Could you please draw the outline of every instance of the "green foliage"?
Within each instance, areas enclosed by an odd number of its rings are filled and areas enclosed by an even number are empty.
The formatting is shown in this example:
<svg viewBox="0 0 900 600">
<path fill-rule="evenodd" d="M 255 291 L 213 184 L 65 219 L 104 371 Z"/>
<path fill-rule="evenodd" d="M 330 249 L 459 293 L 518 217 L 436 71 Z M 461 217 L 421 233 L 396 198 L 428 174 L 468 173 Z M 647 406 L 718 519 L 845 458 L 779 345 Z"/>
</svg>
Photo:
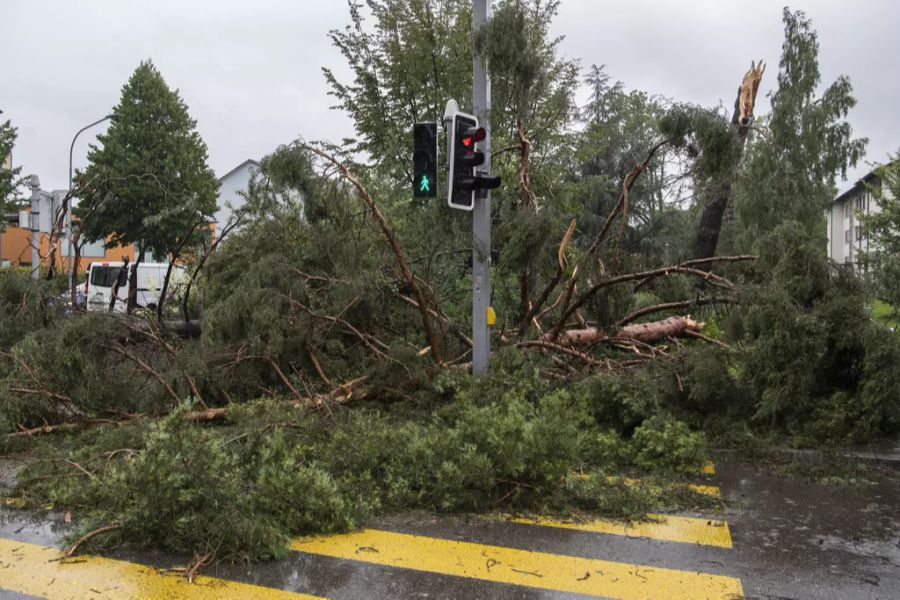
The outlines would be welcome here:
<svg viewBox="0 0 900 600">
<path fill-rule="evenodd" d="M 741 408 L 745 407 L 748 399 L 746 393 L 738 383 L 738 373 L 733 364 L 737 359 L 714 346 L 703 346 L 690 349 L 684 357 L 683 378 L 683 385 L 686 391 L 683 405 L 689 410 L 704 415 L 708 415 L 729 410 L 736 407 Z"/>
<path fill-rule="evenodd" d="M 43 279 L 37 280 L 32 278 L 28 269 L 10 269 L 0 269 L 0 349 L 7 350 L 32 331 L 48 326 L 59 316 L 49 300 L 57 293 L 61 292 L 58 281 L 47 282 Z"/>
<path fill-rule="evenodd" d="M 345 59 L 352 73 L 352 82 L 341 82 L 330 69 L 323 69 L 330 92 L 337 100 L 337 106 L 345 111 L 353 121 L 357 137 L 347 141 L 348 150 L 364 153 L 398 185 L 405 186 L 411 179 L 408 138 L 397 135 L 396 124 L 428 120 L 440 120 L 448 97 L 462 101 L 471 97 L 471 3 L 463 0 L 442 0 L 435 2 L 420 0 L 375 0 L 364 3 L 373 20 L 371 28 L 365 21 L 362 2 L 354 0 L 349 3 L 351 23 L 343 29 L 330 31 L 329 38 Z"/>
<path fill-rule="evenodd" d="M 875 170 L 877 178 L 869 190 L 875 199 L 879 210 L 868 215 L 859 215 L 869 240 L 868 251 L 863 254 L 863 262 L 870 267 L 878 296 L 893 306 L 900 305 L 900 155 L 895 155 L 887 165 L 883 165 Z"/>
<path fill-rule="evenodd" d="M 701 433 L 691 432 L 686 424 L 668 417 L 656 416 L 647 420 L 634 431 L 632 442 L 635 448 L 635 466 L 646 470 L 665 469 L 682 470 L 686 472 L 697 472 L 702 468 L 708 457 L 705 439 Z"/>
<path fill-rule="evenodd" d="M 7 121 L 0 123 L 0 216 L 7 214 L 17 207 L 16 191 L 20 182 L 18 178 L 20 167 L 13 167 L 7 168 L 6 161 L 11 159 L 12 150 L 17 136 L 16 130 L 8 119 Z M 6 219 L 0 219 L 0 233 L 6 229 Z"/>
<path fill-rule="evenodd" d="M 333 409 L 330 414 L 299 411 L 276 401 L 266 400 L 230 406 L 227 427 L 203 428 L 185 421 L 181 409 L 160 422 L 89 431 L 59 449 L 46 449 L 45 459 L 26 467 L 15 493 L 30 505 L 78 510 L 82 531 L 111 522 L 122 526 L 107 542 L 183 553 L 216 548 L 220 556 L 255 559 L 282 556 L 290 536 L 313 532 L 346 531 L 376 514 L 419 508 L 438 511 L 587 509 L 611 515 L 632 516 L 667 506 L 691 505 L 695 500 L 672 493 L 674 474 L 696 471 L 704 458 L 702 436 L 671 419 L 645 421 L 631 441 L 610 432 L 601 435 L 583 394 L 552 387 L 520 360 L 507 361 L 512 369 L 475 381 L 449 374 L 436 383 L 437 392 L 450 399 L 430 414 L 414 410 Z M 629 467 L 653 470 L 652 486 L 627 487 L 604 476 Z M 595 482 L 580 482 L 572 476 L 577 471 L 593 471 Z M 73 476 L 74 462 L 91 473 L 92 477 Z M 666 457 L 655 465 L 654 455 Z"/>
<path fill-rule="evenodd" d="M 660 133 L 658 123 L 665 114 L 662 107 L 663 100 L 640 91 L 625 91 L 623 82 L 613 82 L 602 66 L 593 65 L 585 77 L 585 84 L 590 88 L 590 95 L 579 116 L 585 128 L 573 137 L 575 164 L 571 168 L 576 173 L 571 200 L 576 208 L 580 234 L 576 239 L 583 244 L 591 244 L 618 199 L 626 175 L 639 163 L 643 161 L 649 149 L 665 135 Z M 680 212 L 664 201 L 666 180 L 671 176 L 664 147 L 657 160 L 652 161 L 637 180 L 629 193 L 629 219 L 621 249 L 652 259 L 666 258 L 678 255 L 681 242 L 677 225 Z"/>
<path fill-rule="evenodd" d="M 624 374 L 601 374 L 586 379 L 578 384 L 578 390 L 584 397 L 591 415 L 597 423 L 611 427 L 621 433 L 630 433 L 645 420 L 658 414 L 661 409 L 660 403 L 662 398 L 661 381 L 649 370 L 644 369 Z"/>
<path fill-rule="evenodd" d="M 155 346 L 146 343 L 120 344 L 127 338 L 128 326 L 119 318 L 103 313 L 64 318 L 58 313 L 54 322 L 24 335 L 10 348 L 0 368 L 0 428 L 8 432 L 21 425 L 34 427 L 45 422 L 56 423 L 92 416 L 108 417 L 110 412 L 157 412 L 174 401 L 156 380 L 146 381 L 150 375 L 135 363 L 138 359 L 158 373 L 165 373 L 163 379 L 186 397 L 190 393 L 176 357 L 175 364 Z M 196 363 L 192 371 L 194 378 L 202 382 L 203 371 Z M 125 349 L 135 360 L 126 360 L 115 347 Z M 131 321 L 130 326 L 140 326 L 141 321 Z"/>
<path fill-rule="evenodd" d="M 141 251 L 149 251 L 158 257 L 166 257 L 176 251 L 195 226 L 193 235 L 200 240 L 204 223 L 210 219 L 216 208 L 217 179 L 206 163 L 207 151 L 186 106 L 177 93 L 169 88 L 154 65 L 148 61 L 140 64 L 122 90 L 120 102 L 113 110 L 113 120 L 107 132 L 98 136 L 99 146 L 92 145 L 88 155 L 89 167 L 76 175 L 76 186 L 85 186 L 78 212 L 86 241 L 107 240 L 110 245 L 140 244 Z"/>
<path fill-rule="evenodd" d="M 779 223 L 792 220 L 800 224 L 809 235 L 824 240 L 824 214 L 834 196 L 836 174 L 843 174 L 862 157 L 867 139 L 854 139 L 846 116 L 855 103 L 849 78 L 841 76 L 816 97 L 821 80 L 818 61 L 818 38 L 810 22 L 802 12 L 792 12 L 786 8 L 784 12 L 785 38 L 778 76 L 778 89 L 773 93 L 771 114 L 760 124 L 768 130 L 767 135 L 756 138 L 748 147 L 748 160 L 736 187 L 737 213 L 744 228 L 743 243 L 749 245 L 774 229 Z"/>
<path fill-rule="evenodd" d="M 887 389 L 893 382 L 894 370 L 887 367 L 891 356 L 900 349 L 900 340 L 869 319 L 866 313 L 867 299 L 862 283 L 851 271 L 832 265 L 798 225 L 782 225 L 766 239 L 758 267 L 773 276 L 769 283 L 748 288 L 741 308 L 730 315 L 725 327 L 729 338 L 744 345 L 746 350 L 739 355 L 738 369 L 741 383 L 747 386 L 755 403 L 753 417 L 760 425 L 798 435 L 808 443 L 861 441 L 898 431 L 896 416 L 898 401 Z"/>
</svg>

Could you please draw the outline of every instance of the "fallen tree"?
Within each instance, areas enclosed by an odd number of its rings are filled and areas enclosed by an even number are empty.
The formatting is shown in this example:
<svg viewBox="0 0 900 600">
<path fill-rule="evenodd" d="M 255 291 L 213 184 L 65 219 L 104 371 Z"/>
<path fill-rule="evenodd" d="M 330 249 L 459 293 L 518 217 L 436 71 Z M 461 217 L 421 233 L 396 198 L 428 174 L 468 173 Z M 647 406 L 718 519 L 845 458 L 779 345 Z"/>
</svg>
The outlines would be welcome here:
<svg viewBox="0 0 900 600">
<path fill-rule="evenodd" d="M 699 332 L 705 327 L 705 323 L 696 321 L 687 316 L 677 316 L 658 321 L 628 325 L 611 334 L 607 334 L 598 328 L 592 327 L 581 329 L 571 329 L 563 331 L 555 340 L 548 333 L 541 337 L 542 341 L 555 341 L 563 345 L 571 346 L 596 344 L 600 342 L 612 340 L 633 340 L 648 344 L 656 342 L 680 335 L 685 335 L 689 332 Z"/>
</svg>

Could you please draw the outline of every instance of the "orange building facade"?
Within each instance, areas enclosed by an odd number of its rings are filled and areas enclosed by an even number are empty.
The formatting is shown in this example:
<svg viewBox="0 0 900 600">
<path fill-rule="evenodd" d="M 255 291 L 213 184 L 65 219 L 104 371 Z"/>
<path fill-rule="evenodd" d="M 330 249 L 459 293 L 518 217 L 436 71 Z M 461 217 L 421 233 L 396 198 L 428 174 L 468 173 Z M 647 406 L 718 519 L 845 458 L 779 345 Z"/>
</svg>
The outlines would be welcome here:
<svg viewBox="0 0 900 600">
<path fill-rule="evenodd" d="M 10 225 L 0 236 L 0 265 L 15 267 L 32 267 L 32 258 L 31 231 Z M 127 256 L 131 262 L 135 259 L 134 244 L 123 247 L 106 247 L 100 244 L 92 244 L 84 247 L 79 265 L 79 272 L 85 272 L 91 262 L 111 262 L 120 261 Z M 49 257 L 49 233 L 39 233 L 40 260 L 43 266 L 47 266 Z M 57 266 L 61 265 L 63 270 L 68 271 L 70 258 L 66 254 L 65 239 L 53 255 Z"/>
</svg>

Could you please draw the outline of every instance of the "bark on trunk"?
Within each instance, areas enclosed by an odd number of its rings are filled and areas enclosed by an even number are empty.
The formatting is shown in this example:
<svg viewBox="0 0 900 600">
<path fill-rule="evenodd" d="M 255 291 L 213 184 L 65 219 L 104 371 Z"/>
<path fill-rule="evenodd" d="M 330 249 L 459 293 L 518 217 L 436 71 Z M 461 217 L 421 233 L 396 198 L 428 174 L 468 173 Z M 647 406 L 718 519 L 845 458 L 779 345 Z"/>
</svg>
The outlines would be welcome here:
<svg viewBox="0 0 900 600">
<path fill-rule="evenodd" d="M 79 240 L 75 240 L 73 244 L 74 254 L 72 267 L 71 296 L 71 304 L 73 308 L 78 308 L 77 303 L 78 274 L 80 269 L 81 249 L 81 245 L 79 244 Z M 85 302 L 85 308 L 87 303 L 87 298 L 85 295 L 84 302 Z"/>
<path fill-rule="evenodd" d="M 127 303 L 127 313 L 131 314 L 136 306 L 137 300 L 138 269 L 140 264 L 144 261 L 145 255 L 144 245 L 142 243 L 137 259 L 133 265 L 130 275 L 129 282 L 129 291 Z"/>
<path fill-rule="evenodd" d="M 715 255 L 722 225 L 725 212 L 730 198 L 731 182 L 727 181 L 722 184 L 719 192 L 709 204 L 705 207 L 700 220 L 695 241 L 693 258 L 697 259 L 708 258 Z M 698 268 L 708 271 L 711 265 L 707 263 Z"/>
<path fill-rule="evenodd" d="M 687 316 L 677 316 L 654 322 L 627 325 L 611 335 L 595 327 L 580 329 L 565 330 L 554 340 L 551 336 L 552 332 L 544 335 L 540 339 L 545 342 L 554 342 L 564 346 L 588 345 L 607 340 L 634 340 L 645 343 L 652 343 L 666 338 L 683 334 L 687 331 L 700 332 L 706 323 L 696 321 Z"/>
</svg>

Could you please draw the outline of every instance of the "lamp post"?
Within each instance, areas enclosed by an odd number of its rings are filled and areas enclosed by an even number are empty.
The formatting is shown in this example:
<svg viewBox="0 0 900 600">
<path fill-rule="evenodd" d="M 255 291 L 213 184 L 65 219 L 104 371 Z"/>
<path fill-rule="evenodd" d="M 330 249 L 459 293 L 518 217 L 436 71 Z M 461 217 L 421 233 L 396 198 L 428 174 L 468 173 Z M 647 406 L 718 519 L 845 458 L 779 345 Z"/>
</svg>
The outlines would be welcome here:
<svg viewBox="0 0 900 600">
<path fill-rule="evenodd" d="M 73 263 L 71 255 L 72 248 L 71 241 L 72 205 L 74 198 L 70 198 L 66 218 L 67 236 L 66 250 L 67 248 L 68 281 L 69 289 L 71 290 L 74 282 Z M 75 135 L 70 146 L 69 164 L 68 191 L 70 195 L 72 191 L 73 163 L 73 154 L 74 146 L 78 136 L 83 132 L 88 129 L 113 118 L 113 114 L 109 114 L 104 117 L 80 129 Z"/>
</svg>

